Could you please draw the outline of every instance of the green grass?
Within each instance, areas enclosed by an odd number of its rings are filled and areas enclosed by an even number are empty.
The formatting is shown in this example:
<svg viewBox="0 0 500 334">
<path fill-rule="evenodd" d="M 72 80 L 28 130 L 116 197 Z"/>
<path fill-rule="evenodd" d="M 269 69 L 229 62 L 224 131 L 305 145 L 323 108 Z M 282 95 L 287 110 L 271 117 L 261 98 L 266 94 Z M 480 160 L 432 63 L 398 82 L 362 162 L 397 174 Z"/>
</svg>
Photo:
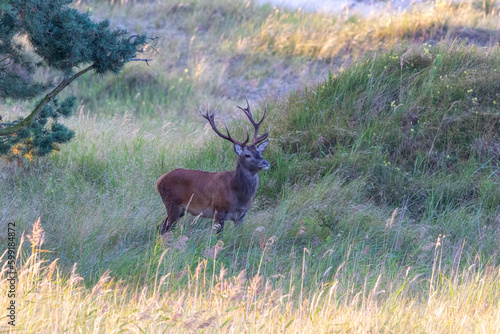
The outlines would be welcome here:
<svg viewBox="0 0 500 334">
<path fill-rule="evenodd" d="M 413 46 L 366 58 L 315 86 L 293 93 L 286 99 L 270 102 L 268 123 L 273 125 L 271 146 L 265 155 L 273 167 L 261 175 L 259 192 L 250 215 L 243 227 L 236 229 L 229 226 L 220 238 L 228 248 L 220 261 L 234 273 L 244 268 L 254 275 L 257 270 L 262 246 L 270 237 L 278 237 L 271 250 L 278 258 L 264 264 L 263 273 L 275 272 L 279 263 L 288 271 L 300 263 L 300 259 L 289 258 L 290 251 L 307 247 L 317 256 L 339 242 L 346 245 L 337 256 L 341 260 L 347 253 L 364 254 L 360 262 L 368 268 L 383 254 L 393 263 L 403 266 L 411 265 L 424 272 L 430 270 L 422 246 L 434 242 L 438 234 L 446 234 L 450 247 L 444 252 L 452 262 L 457 248 L 467 240 L 466 252 L 479 252 L 493 256 L 492 261 L 497 264 L 499 199 L 497 146 L 499 141 L 498 108 L 493 103 L 500 79 L 494 70 L 486 76 L 487 66 L 494 69 L 499 60 L 497 50 L 454 44 L 437 46 Z M 156 179 L 164 172 L 180 167 L 208 170 L 225 170 L 234 168 L 234 154 L 228 144 L 213 136 L 208 142 L 194 145 L 193 135 L 172 131 L 163 136 L 155 131 L 147 133 L 128 116 L 116 117 L 105 125 L 92 120 L 91 116 L 82 115 L 73 123 L 77 128 L 77 138 L 51 157 L 32 164 L 22 171 L 6 165 L 4 176 L 13 189 L 15 210 L 10 209 L 4 196 L 2 205 L 21 226 L 41 212 L 52 251 L 67 268 L 78 262 L 81 274 L 96 278 L 109 267 L 117 276 L 144 280 L 143 273 L 155 267 L 162 250 L 156 235 L 156 227 L 164 217 L 164 209 L 155 188 Z M 205 219 L 192 225 L 193 217 L 185 216 L 175 230 L 172 243 L 187 236 L 188 240 L 185 250 L 168 252 L 166 271 L 178 271 L 187 266 L 194 266 L 217 241 Z M 387 231 L 386 221 L 396 207 L 400 208 L 396 228 Z M 315 262 L 311 266 L 318 271 L 327 267 L 327 263 Z"/>
</svg>

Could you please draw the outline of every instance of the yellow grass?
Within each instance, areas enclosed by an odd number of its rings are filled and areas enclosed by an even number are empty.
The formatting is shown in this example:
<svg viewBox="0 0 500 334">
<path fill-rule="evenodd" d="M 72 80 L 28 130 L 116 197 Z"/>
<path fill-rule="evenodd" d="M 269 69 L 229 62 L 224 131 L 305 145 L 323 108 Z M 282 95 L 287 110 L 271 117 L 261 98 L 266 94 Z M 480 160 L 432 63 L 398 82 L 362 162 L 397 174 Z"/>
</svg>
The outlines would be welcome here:
<svg viewBox="0 0 500 334">
<path fill-rule="evenodd" d="M 22 256 L 23 236 L 18 253 L 17 315 L 16 327 L 6 326 L 6 316 L 2 317 L 2 330 L 32 333 L 117 333 L 121 332 L 142 333 L 174 333 L 213 332 L 236 333 L 249 332 L 272 333 L 284 332 L 289 333 L 387 333 L 401 332 L 410 333 L 499 333 L 498 322 L 500 315 L 500 270 L 481 266 L 480 262 L 447 274 L 440 272 L 439 253 L 439 241 L 435 249 L 435 270 L 430 277 L 419 276 L 407 277 L 404 270 L 395 278 L 378 277 L 375 285 L 369 289 L 366 282 L 357 287 L 349 282 L 349 278 L 339 274 L 340 268 L 332 268 L 338 272 L 331 280 L 314 291 L 286 291 L 285 277 L 278 277 L 264 281 L 260 275 L 246 277 L 244 270 L 236 277 L 225 277 L 225 268 L 218 268 L 214 276 L 208 274 L 207 269 L 213 265 L 213 258 L 201 261 L 194 272 L 188 272 L 188 283 L 182 291 L 172 291 L 167 284 L 170 274 L 155 278 L 154 285 L 134 287 L 113 280 L 109 272 L 105 273 L 93 287 L 86 288 L 82 279 L 77 273 L 76 263 L 71 275 L 61 274 L 57 261 L 47 263 L 43 261 L 43 229 L 38 222 L 28 239 L 34 241 L 26 258 Z M 1 272 L 1 306 L 4 311 L 10 301 L 7 297 L 6 265 Z"/>
</svg>

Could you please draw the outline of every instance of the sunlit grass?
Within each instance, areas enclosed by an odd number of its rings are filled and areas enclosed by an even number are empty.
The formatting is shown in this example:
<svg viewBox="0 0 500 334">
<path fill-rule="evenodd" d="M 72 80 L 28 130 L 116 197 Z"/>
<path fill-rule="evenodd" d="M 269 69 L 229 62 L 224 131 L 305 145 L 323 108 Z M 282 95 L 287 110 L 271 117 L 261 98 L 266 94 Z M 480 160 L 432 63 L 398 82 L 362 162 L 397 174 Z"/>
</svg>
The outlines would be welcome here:
<svg viewBox="0 0 500 334">
<path fill-rule="evenodd" d="M 50 262 L 44 261 L 43 242 L 36 241 L 44 234 L 43 228 L 27 236 L 33 243 L 30 251 L 18 251 L 19 268 L 17 290 L 19 311 L 16 329 L 23 332 L 101 332 L 112 333 L 125 331 L 136 332 L 227 332 L 231 333 L 250 332 L 274 333 L 284 331 L 292 333 L 363 332 L 387 332 L 496 333 L 500 311 L 498 297 L 500 290 L 500 271 L 476 259 L 461 266 L 446 269 L 442 267 L 441 254 L 443 245 L 438 242 L 433 248 L 433 269 L 431 275 L 415 275 L 407 268 L 402 268 L 389 277 L 383 267 L 375 266 L 368 276 L 355 283 L 345 270 L 353 259 L 348 257 L 340 265 L 328 268 L 323 275 L 330 277 L 314 288 L 303 290 L 304 280 L 312 278 L 305 263 L 311 255 L 308 249 L 298 252 L 304 265 L 293 272 L 284 271 L 272 277 L 264 277 L 258 273 L 250 277 L 243 269 L 237 276 L 228 276 L 226 267 L 215 262 L 217 250 L 209 257 L 200 260 L 195 269 L 186 271 L 187 281 L 181 291 L 168 289 L 168 281 L 176 279 L 174 272 L 160 274 L 158 269 L 165 260 L 164 255 L 172 250 L 167 249 L 163 252 L 153 281 L 148 285 L 129 286 L 112 278 L 110 272 L 105 272 L 93 286 L 86 288 L 76 266 L 70 275 L 61 271 L 57 260 Z M 1 305 L 8 304 L 5 279 L 1 285 Z M 5 265 L 0 274 L 5 277 Z M 216 269 L 211 273 L 208 268 Z M 332 256 L 326 252 L 323 256 Z"/>
</svg>

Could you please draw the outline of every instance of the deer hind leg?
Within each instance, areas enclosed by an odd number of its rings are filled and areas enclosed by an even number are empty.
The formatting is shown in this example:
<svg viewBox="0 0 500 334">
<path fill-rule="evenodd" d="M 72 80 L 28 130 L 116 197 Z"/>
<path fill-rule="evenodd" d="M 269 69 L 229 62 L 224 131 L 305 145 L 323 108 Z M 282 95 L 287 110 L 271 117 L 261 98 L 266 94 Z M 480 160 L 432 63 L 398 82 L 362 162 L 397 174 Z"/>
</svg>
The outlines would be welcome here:
<svg viewBox="0 0 500 334">
<path fill-rule="evenodd" d="M 216 223 L 218 224 L 216 232 L 217 235 L 222 233 L 224 226 L 224 221 L 220 221 Z"/>
<path fill-rule="evenodd" d="M 184 215 L 184 209 L 179 205 L 175 203 L 168 203 L 164 206 L 166 206 L 167 212 L 167 216 L 163 222 L 160 229 L 160 234 L 164 234 L 164 233 L 168 232 L 177 220 Z"/>
<path fill-rule="evenodd" d="M 216 226 L 216 234 L 218 234 L 222 233 L 224 226 L 225 219 L 226 215 L 225 214 L 221 214 L 217 213 L 215 216 Z"/>
</svg>

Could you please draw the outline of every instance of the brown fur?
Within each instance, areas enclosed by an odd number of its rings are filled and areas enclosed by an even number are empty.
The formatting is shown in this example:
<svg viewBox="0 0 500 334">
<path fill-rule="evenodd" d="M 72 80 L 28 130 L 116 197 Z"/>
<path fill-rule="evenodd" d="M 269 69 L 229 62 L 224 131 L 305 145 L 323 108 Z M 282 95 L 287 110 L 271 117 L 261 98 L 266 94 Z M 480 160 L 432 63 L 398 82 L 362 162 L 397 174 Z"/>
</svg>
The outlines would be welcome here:
<svg viewBox="0 0 500 334">
<path fill-rule="evenodd" d="M 157 187 L 167 211 L 168 215 L 161 227 L 160 233 L 166 233 L 172 226 L 186 211 L 193 215 L 200 215 L 207 218 L 214 218 L 219 225 L 217 233 L 221 233 L 225 220 L 232 220 L 237 226 L 241 223 L 250 206 L 258 186 L 258 171 L 269 168 L 269 163 L 261 157 L 259 148 L 253 145 L 244 147 L 239 155 L 237 167 L 235 171 L 213 172 L 185 169 L 176 169 L 160 177 L 157 183 Z"/>
</svg>

